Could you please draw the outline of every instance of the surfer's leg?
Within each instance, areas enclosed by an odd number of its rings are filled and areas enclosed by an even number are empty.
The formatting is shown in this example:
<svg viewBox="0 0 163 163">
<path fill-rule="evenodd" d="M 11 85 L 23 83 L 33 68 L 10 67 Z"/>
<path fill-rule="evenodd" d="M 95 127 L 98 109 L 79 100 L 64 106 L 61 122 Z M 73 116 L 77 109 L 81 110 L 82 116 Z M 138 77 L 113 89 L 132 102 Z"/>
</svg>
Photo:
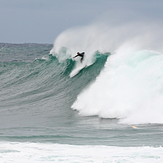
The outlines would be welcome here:
<svg viewBox="0 0 163 163">
<path fill-rule="evenodd" d="M 81 61 L 82 64 L 83 58 L 82 56 L 80 61 Z"/>
</svg>

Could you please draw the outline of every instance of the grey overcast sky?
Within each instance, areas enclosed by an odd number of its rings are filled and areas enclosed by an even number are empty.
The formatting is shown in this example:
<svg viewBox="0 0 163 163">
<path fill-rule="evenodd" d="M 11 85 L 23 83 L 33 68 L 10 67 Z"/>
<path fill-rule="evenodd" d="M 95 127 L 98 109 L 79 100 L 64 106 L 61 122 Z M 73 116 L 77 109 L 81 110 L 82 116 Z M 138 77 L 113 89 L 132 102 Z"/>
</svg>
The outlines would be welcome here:
<svg viewBox="0 0 163 163">
<path fill-rule="evenodd" d="M 0 42 L 13 43 L 53 43 L 56 37 L 63 31 L 70 28 L 78 26 L 83 26 L 100 19 L 102 21 L 109 19 L 110 23 L 126 22 L 132 19 L 136 19 L 141 20 L 146 19 L 149 21 L 160 21 L 163 15 L 163 4 L 162 0 L 0 0 Z"/>
</svg>

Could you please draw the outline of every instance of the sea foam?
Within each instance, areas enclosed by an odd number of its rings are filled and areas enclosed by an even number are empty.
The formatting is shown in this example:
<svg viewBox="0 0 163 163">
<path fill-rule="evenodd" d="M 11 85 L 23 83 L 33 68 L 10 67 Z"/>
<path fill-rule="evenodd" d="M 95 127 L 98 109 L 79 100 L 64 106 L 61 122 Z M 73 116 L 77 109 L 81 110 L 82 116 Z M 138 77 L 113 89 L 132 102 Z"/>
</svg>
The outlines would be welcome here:
<svg viewBox="0 0 163 163">
<path fill-rule="evenodd" d="M 6 162 L 10 163 L 14 162 L 19 163 L 25 162 L 38 163 L 45 162 L 43 163 L 50 162 L 61 163 L 59 162 L 66 163 L 76 163 L 74 162 L 80 163 L 87 162 L 98 163 L 107 162 L 111 163 L 118 162 L 130 162 L 135 163 L 139 162 L 146 163 L 161 163 L 163 160 L 163 148 L 161 147 L 153 148 L 155 147 L 131 147 L 97 146 L 92 146 L 84 145 L 86 146 L 72 145 L 62 144 L 40 143 L 31 143 L 23 142 L 25 143 L 15 142 L 0 142 L 0 160 L 2 163 Z"/>
</svg>

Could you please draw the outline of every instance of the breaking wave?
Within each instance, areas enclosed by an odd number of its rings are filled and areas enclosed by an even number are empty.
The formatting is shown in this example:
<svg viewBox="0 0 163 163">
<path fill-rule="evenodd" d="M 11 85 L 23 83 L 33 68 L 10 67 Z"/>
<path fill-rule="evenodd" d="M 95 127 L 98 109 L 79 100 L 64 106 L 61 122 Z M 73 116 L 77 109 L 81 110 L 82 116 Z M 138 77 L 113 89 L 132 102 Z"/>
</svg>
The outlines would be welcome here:
<svg viewBox="0 0 163 163">
<path fill-rule="evenodd" d="M 51 51 L 52 54 L 57 56 L 60 61 L 65 59 L 63 57 L 71 58 L 75 55 L 77 51 L 86 51 L 86 56 L 85 61 L 80 68 L 79 60 L 76 63 L 76 67 L 73 69 L 77 71 L 94 63 L 95 62 L 94 55 L 97 50 L 104 54 L 110 52 L 111 54 L 108 58 L 103 69 L 100 74 L 95 80 L 95 81 L 82 91 L 78 96 L 76 100 L 72 105 L 72 109 L 79 111 L 79 115 L 92 116 L 96 115 L 102 118 L 115 118 L 120 119 L 119 122 L 122 123 L 163 123 L 162 117 L 163 115 L 163 56 L 162 54 L 163 50 L 161 45 L 163 41 L 162 36 L 162 31 L 160 26 L 137 22 L 125 24 L 117 26 L 111 26 L 103 23 L 90 25 L 83 27 L 71 29 L 64 32 L 58 36 Z M 62 55 L 61 50 L 63 47 L 67 47 L 66 55 Z M 72 76 L 73 70 L 69 77 L 73 77 Z"/>
</svg>

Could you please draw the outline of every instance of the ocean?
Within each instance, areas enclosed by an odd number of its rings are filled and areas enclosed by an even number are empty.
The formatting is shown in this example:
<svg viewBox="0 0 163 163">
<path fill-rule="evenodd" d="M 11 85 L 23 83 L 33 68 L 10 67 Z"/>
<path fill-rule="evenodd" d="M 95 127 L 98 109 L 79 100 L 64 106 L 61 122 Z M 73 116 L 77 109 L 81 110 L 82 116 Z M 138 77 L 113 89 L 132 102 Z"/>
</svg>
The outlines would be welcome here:
<svg viewBox="0 0 163 163">
<path fill-rule="evenodd" d="M 163 162 L 163 55 L 160 51 L 146 50 L 128 50 L 124 52 L 125 46 L 116 52 L 112 52 L 105 50 L 96 49 L 86 50 L 84 61 L 80 64 L 80 58 L 71 59 L 76 54 L 78 47 L 74 43 L 75 49 L 67 47 L 60 44 L 63 40 L 61 35 L 57 40 L 54 45 L 48 44 L 18 44 L 0 43 L 0 163 L 46 163 L 50 162 L 61 163 L 124 163 L 159 163 Z"/>
</svg>

